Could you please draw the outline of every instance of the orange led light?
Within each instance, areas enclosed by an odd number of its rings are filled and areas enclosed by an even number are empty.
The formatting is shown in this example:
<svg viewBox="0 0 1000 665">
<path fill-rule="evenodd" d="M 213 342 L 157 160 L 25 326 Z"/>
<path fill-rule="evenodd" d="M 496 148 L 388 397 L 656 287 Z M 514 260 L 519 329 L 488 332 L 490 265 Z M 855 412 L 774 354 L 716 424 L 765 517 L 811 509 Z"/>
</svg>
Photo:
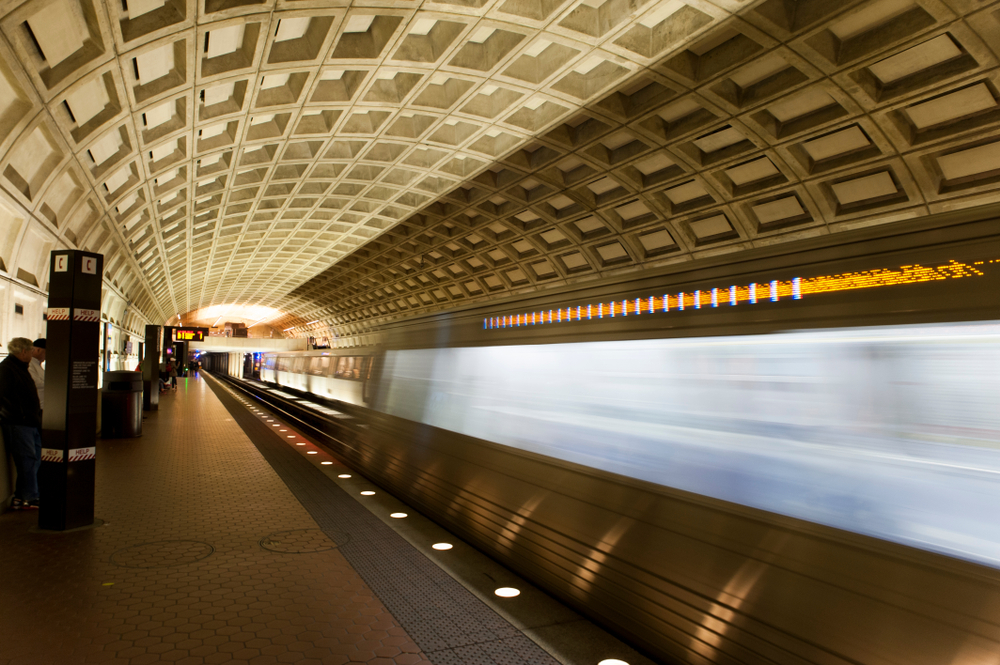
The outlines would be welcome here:
<svg viewBox="0 0 1000 665">
<path fill-rule="evenodd" d="M 966 263 L 953 260 L 937 266 L 905 265 L 897 269 L 879 269 L 781 281 L 757 282 L 742 286 L 716 287 L 688 292 L 573 306 L 562 308 L 513 316 L 488 317 L 483 321 L 485 330 L 517 327 L 538 324 L 571 322 L 575 308 L 577 321 L 649 313 L 679 311 L 690 309 L 718 308 L 724 304 L 734 306 L 743 303 L 755 304 L 762 301 L 801 300 L 804 296 L 859 289 L 877 288 L 944 280 L 984 276 L 984 266 L 1000 263 L 996 258 Z"/>
</svg>

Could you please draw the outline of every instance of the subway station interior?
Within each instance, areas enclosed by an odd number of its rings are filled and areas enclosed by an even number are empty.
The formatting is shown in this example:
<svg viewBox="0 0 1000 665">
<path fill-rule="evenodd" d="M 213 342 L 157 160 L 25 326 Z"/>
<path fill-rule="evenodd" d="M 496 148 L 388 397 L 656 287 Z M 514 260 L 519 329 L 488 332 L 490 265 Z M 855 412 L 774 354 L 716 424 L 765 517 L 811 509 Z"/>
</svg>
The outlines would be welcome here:
<svg viewBox="0 0 1000 665">
<path fill-rule="evenodd" d="M 67 663 L 369 663 L 373 665 L 1000 665 L 1000 1 L 987 0 L 0 0 L 0 627 L 0 665 Z M 37 401 L 11 381 L 33 355 L 46 363 Z"/>
</svg>

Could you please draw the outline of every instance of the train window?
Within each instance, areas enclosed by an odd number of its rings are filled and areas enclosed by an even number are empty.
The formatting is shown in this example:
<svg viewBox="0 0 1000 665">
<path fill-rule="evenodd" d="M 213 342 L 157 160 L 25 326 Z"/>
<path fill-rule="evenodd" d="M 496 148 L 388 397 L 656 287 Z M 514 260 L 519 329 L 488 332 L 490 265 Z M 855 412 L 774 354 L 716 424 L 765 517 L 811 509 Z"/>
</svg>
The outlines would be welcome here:
<svg viewBox="0 0 1000 665">
<path fill-rule="evenodd" d="M 294 358 L 293 369 L 293 373 L 300 374 L 304 373 L 306 365 L 308 358 L 302 357 Z"/>
<path fill-rule="evenodd" d="M 321 375 L 323 372 L 323 358 L 319 357 L 315 357 L 311 359 L 309 366 L 309 374 L 314 375 Z"/>
<path fill-rule="evenodd" d="M 277 359 L 277 371 L 282 372 L 288 371 L 287 362 L 288 360 L 286 356 L 279 356 Z"/>
<path fill-rule="evenodd" d="M 366 356 L 340 356 L 333 358 L 324 358 L 325 368 L 323 373 L 334 378 L 346 380 L 362 380 L 366 374 L 370 372 L 370 358 Z"/>
</svg>

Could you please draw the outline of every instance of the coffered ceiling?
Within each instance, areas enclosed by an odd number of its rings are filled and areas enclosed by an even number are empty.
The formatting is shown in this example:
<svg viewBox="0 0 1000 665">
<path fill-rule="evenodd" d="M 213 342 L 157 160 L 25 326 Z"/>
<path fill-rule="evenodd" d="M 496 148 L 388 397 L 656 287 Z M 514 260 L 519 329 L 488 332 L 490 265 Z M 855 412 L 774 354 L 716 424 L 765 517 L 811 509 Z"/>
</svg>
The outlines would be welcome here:
<svg viewBox="0 0 1000 665">
<path fill-rule="evenodd" d="M 108 274 L 151 319 L 231 303 L 272 306 L 289 313 L 269 324 L 280 328 L 317 320 L 309 329 L 356 336 L 387 318 L 623 271 L 996 201 L 1000 175 L 1000 5 L 979 0 L 763 0 L 454 0 L 450 2 L 279 0 L 31 0 L 0 3 L 0 184 L 10 201 L 67 243 L 106 253 Z"/>
</svg>

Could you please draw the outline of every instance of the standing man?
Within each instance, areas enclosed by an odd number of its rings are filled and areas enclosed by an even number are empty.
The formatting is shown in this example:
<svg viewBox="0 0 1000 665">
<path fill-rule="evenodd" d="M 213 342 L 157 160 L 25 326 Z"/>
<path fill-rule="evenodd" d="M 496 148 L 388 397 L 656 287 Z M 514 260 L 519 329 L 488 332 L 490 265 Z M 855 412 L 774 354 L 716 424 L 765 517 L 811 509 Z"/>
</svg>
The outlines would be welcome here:
<svg viewBox="0 0 1000 665">
<path fill-rule="evenodd" d="M 44 410 L 44 369 L 41 364 L 45 362 L 46 350 L 46 338 L 38 338 L 33 343 L 32 356 L 29 366 L 29 372 L 34 382 L 37 391 L 40 408 Z"/>
<path fill-rule="evenodd" d="M 37 509 L 39 496 L 37 474 L 41 462 L 40 405 L 34 382 L 29 371 L 29 365 L 33 352 L 33 344 L 28 338 L 14 338 L 8 344 L 8 356 L 0 364 L 0 420 L 4 441 L 14 460 L 17 473 L 13 509 Z"/>
</svg>

